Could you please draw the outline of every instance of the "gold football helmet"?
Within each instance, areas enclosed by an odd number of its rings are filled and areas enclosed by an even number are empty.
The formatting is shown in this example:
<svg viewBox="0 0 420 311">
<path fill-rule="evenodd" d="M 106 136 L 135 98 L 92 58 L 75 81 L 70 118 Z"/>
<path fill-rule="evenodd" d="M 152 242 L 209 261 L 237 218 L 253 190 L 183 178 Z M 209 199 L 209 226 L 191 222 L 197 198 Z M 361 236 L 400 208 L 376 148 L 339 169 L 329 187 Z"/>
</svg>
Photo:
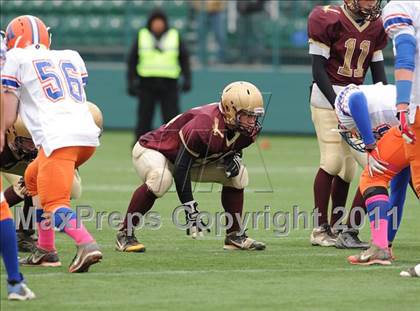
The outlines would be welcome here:
<svg viewBox="0 0 420 311">
<path fill-rule="evenodd" d="M 103 130 L 103 116 L 101 111 L 98 107 L 98 106 L 91 102 L 87 101 L 87 104 L 91 113 L 95 123 L 101 130 L 101 133 Z"/>
<path fill-rule="evenodd" d="M 375 21 L 381 16 L 382 8 L 381 4 L 382 0 L 376 0 L 376 1 L 372 6 L 364 8 L 360 6 L 359 0 L 344 0 L 344 3 L 347 10 L 360 17 L 367 21 Z"/>
<path fill-rule="evenodd" d="M 25 126 L 19 115 L 13 126 L 9 128 L 6 132 L 6 138 L 8 146 L 16 160 L 32 161 L 37 155 L 38 151 L 32 140 L 31 135 Z"/>
<path fill-rule="evenodd" d="M 232 129 L 236 130 L 247 136 L 254 136 L 261 130 L 261 126 L 257 118 L 264 116 L 264 106 L 262 94 L 256 86 L 251 83 L 244 81 L 236 81 L 226 86 L 222 92 L 221 99 L 221 105 L 222 111 L 226 125 Z M 254 125 L 245 124 L 240 121 L 240 118 L 243 114 L 256 117 Z"/>
</svg>

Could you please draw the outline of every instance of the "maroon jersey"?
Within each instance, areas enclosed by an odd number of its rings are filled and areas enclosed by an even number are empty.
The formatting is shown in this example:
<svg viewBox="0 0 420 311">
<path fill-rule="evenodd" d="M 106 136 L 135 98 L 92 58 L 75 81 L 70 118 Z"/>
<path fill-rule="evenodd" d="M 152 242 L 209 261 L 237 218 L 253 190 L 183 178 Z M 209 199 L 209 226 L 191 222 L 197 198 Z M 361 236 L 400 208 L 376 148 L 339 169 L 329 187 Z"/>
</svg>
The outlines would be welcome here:
<svg viewBox="0 0 420 311">
<path fill-rule="evenodd" d="M 363 84 L 365 76 L 372 59 L 374 52 L 379 51 L 386 47 L 387 41 L 387 37 L 382 25 L 381 19 L 371 22 L 367 21 L 361 26 L 355 21 L 351 17 L 343 7 L 331 5 L 327 6 L 318 6 L 313 9 L 308 18 L 308 35 L 311 42 L 327 49 L 329 48 L 329 58 L 326 65 L 326 71 L 333 85 L 347 85 L 352 83 L 358 85 Z"/>
<path fill-rule="evenodd" d="M 206 163 L 218 160 L 228 153 L 241 150 L 254 142 L 256 137 L 249 137 L 236 132 L 228 131 L 219 107 L 219 103 L 214 103 L 191 109 L 177 116 L 169 122 L 156 129 L 145 134 L 139 138 L 139 142 L 143 147 L 156 150 L 162 153 L 168 160 L 174 162 L 182 143 L 192 155 L 197 158 L 197 162 Z"/>
</svg>

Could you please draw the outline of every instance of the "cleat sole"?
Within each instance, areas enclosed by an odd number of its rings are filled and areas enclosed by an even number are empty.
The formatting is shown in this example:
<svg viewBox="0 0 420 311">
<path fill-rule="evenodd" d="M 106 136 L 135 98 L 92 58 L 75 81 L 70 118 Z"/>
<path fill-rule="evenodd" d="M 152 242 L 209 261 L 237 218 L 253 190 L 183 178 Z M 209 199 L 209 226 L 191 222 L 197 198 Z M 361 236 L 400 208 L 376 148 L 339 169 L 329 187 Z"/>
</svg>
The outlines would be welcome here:
<svg viewBox="0 0 420 311">
<path fill-rule="evenodd" d="M 72 273 L 81 273 L 88 272 L 90 266 L 99 262 L 100 262 L 103 257 L 102 253 L 99 251 L 94 251 L 87 255 L 81 263 L 77 266 L 73 268 L 69 266 L 69 272 Z"/>
</svg>

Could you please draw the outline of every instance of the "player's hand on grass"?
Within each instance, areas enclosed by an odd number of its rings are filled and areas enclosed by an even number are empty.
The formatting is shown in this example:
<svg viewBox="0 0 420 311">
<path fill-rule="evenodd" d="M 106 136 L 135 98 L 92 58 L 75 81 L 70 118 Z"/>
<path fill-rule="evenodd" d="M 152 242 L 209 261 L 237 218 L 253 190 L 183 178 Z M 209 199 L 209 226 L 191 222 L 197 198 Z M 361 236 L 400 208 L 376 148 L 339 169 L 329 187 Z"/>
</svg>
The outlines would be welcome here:
<svg viewBox="0 0 420 311">
<path fill-rule="evenodd" d="M 228 178 L 232 178 L 238 176 L 240 171 L 241 161 L 242 154 L 239 152 L 237 152 L 232 155 L 225 158 L 224 165 L 225 163 L 225 169 L 226 177 Z"/>
<path fill-rule="evenodd" d="M 412 130 L 409 123 L 408 112 L 408 105 L 406 104 L 401 104 L 397 106 L 398 111 L 398 115 L 397 115 L 400 122 L 400 128 L 402 136 L 406 142 L 407 143 L 409 144 L 413 144 L 416 140 L 416 136 L 414 132 Z"/>
<path fill-rule="evenodd" d="M 388 168 L 389 164 L 385 161 L 380 158 L 379 151 L 376 145 L 376 143 L 375 143 L 371 145 L 366 145 L 366 149 L 368 157 L 367 162 L 369 174 L 372 178 L 375 174 L 383 174 L 386 170 L 387 172 Z"/>
<path fill-rule="evenodd" d="M 186 222 L 188 226 L 186 230 L 187 235 L 192 235 L 190 236 L 194 239 L 198 237 L 202 237 L 204 235 L 203 232 L 203 228 L 207 226 L 206 225 L 202 220 L 198 218 L 200 212 L 198 209 L 198 203 L 195 201 L 189 201 L 191 202 L 184 203 L 183 206 L 185 211 L 186 217 Z M 210 232 L 209 228 L 206 232 Z"/>
</svg>

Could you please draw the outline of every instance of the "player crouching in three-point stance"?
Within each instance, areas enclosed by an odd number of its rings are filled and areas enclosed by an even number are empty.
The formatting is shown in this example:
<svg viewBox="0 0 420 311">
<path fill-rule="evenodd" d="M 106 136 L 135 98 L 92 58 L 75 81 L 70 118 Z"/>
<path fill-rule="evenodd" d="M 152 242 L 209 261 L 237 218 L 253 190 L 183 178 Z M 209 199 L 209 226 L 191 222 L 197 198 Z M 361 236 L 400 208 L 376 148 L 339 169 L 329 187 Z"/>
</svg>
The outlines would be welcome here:
<svg viewBox="0 0 420 311">
<path fill-rule="evenodd" d="M 369 156 L 373 163 L 378 163 L 386 168 L 382 174 L 368 174 L 367 169 L 362 174 L 360 188 L 364 196 L 368 210 L 378 209 L 379 220 L 371 221 L 372 247 L 359 255 L 349 257 L 350 263 L 366 265 L 377 263 L 382 264 L 391 264 L 391 258 L 387 243 L 387 214 L 391 207 L 386 188 L 389 181 L 394 175 L 406 166 L 410 166 L 414 187 L 418 196 L 420 192 L 420 145 L 416 138 L 420 137 L 420 56 L 419 52 L 420 42 L 420 3 L 416 1 L 390 1 L 384 9 L 383 20 L 385 31 L 393 39 L 395 55 L 395 77 L 397 94 L 396 101 L 400 125 L 399 128 L 393 128 L 380 140 L 377 147 L 372 146 Z"/>
<path fill-rule="evenodd" d="M 55 249 L 55 234 L 53 224 L 61 229 L 76 242 L 77 252 L 69 268 L 69 272 L 87 272 L 90 266 L 100 261 L 102 254 L 96 242 L 83 225 L 76 224 L 76 214 L 70 209 L 70 196 L 74 170 L 90 158 L 99 144 L 100 129 L 96 126 L 87 104 L 84 86 L 87 80 L 87 71 L 83 60 L 75 50 L 50 50 L 50 35 L 46 26 L 40 19 L 29 15 L 18 17 L 11 21 L 6 29 L 7 59 L 2 75 L 2 84 L 5 89 L 4 100 L 5 107 L 4 118 L 12 123 L 16 120 L 18 111 L 35 144 L 39 149 L 37 157 L 27 168 L 25 174 L 25 184 L 37 208 L 38 236 L 38 247 L 32 255 L 21 262 L 23 264 L 41 266 L 60 266 L 60 262 Z"/>
<path fill-rule="evenodd" d="M 221 202 L 225 212 L 230 214 L 233 224 L 228 228 L 224 244 L 224 249 L 259 250 L 265 249 L 265 244 L 254 240 L 239 232 L 244 199 L 244 189 L 248 183 L 248 174 L 246 168 L 241 162 L 242 150 L 252 144 L 261 129 L 258 118 L 263 116 L 264 110 L 262 95 L 256 86 L 248 82 L 238 81 L 227 85 L 223 90 L 220 102 L 197 107 L 179 115 L 159 128 L 140 137 L 133 150 L 133 163 L 139 176 L 145 182 L 133 194 L 121 231 L 117 235 L 116 247 L 118 251 L 133 252 L 140 252 L 145 250 L 144 246 L 137 241 L 132 230 L 128 230 L 128 221 L 133 220 L 133 225 L 137 225 L 138 217 L 129 217 L 135 213 L 146 214 L 152 207 L 156 199 L 163 196 L 171 186 L 174 179 L 178 196 L 186 212 L 186 218 L 190 227 L 189 232 L 194 237 L 200 233 L 197 204 L 193 197 L 191 181 L 204 182 L 213 182 L 222 184 Z"/>
</svg>

